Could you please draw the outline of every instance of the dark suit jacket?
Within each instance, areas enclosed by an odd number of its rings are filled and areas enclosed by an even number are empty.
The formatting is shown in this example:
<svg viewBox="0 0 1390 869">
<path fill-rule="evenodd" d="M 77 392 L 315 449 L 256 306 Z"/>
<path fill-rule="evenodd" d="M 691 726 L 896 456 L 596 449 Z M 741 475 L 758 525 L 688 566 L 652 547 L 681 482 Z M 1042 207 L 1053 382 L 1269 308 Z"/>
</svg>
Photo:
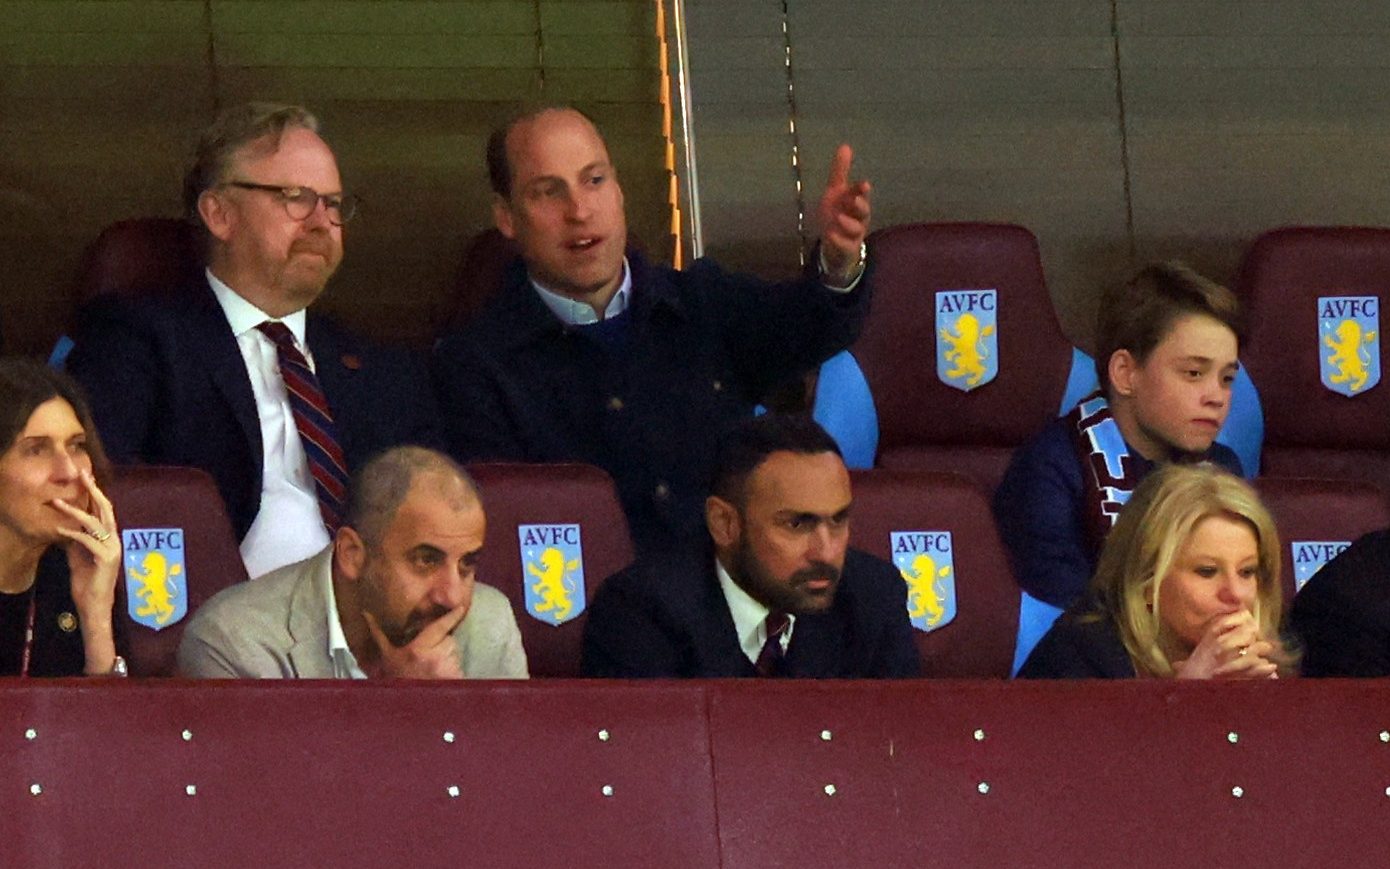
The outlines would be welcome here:
<svg viewBox="0 0 1390 869">
<path fill-rule="evenodd" d="M 681 272 L 649 263 L 630 253 L 632 290 L 623 349 L 617 351 L 579 329 L 562 324 L 535 293 L 518 259 L 502 289 L 463 333 L 441 341 L 433 357 L 445 432 L 456 459 L 586 463 L 600 466 L 613 477 L 639 553 L 705 541 L 703 507 L 716 437 L 731 421 L 748 417 L 769 388 L 806 372 L 853 341 L 868 307 L 870 274 L 850 294 L 833 294 L 813 273 L 796 282 L 771 284 L 750 276 L 730 274 L 703 258 Z"/>
<path fill-rule="evenodd" d="M 1390 677 L 1390 530 L 1381 530 L 1365 535 L 1318 571 L 1294 597 L 1290 614 L 1291 629 L 1303 643 L 1302 674 L 1308 676 Z"/>
<path fill-rule="evenodd" d="M 755 669 L 740 647 L 731 615 L 717 577 L 712 552 L 642 559 L 603 582 L 590 606 L 585 627 L 582 672 L 590 677 L 755 677 Z M 836 678 L 901 678 L 918 676 L 921 668 L 906 607 L 906 585 L 892 564 L 856 550 L 849 551 L 832 608 L 825 613 L 797 616 L 785 662 L 789 677 Z"/>
<path fill-rule="evenodd" d="M 48 548 L 38 563 L 34 586 L 35 604 L 34 638 L 29 674 L 35 677 L 63 677 L 83 675 L 87 663 L 78 612 L 70 593 L 71 581 L 65 548 L 59 544 Z M 0 636 L 0 676 L 16 676 L 21 671 L 23 644 L 23 619 L 27 612 L 30 594 L 26 592 L 16 595 L 4 595 L 18 620 L 13 634 Z M 113 630 L 117 653 L 126 655 L 122 613 L 114 612 L 113 617 Z"/>
<path fill-rule="evenodd" d="M 205 279 L 174 299 L 125 299 L 106 295 L 93 300 L 80 313 L 66 369 L 84 385 L 104 447 L 115 462 L 183 465 L 204 469 L 213 476 L 224 499 L 239 539 L 245 536 L 259 510 L 263 464 L 260 426 L 249 376 L 232 330 Z M 405 443 L 442 447 L 437 413 L 424 365 L 405 351 L 377 347 L 310 312 L 305 333 L 350 471 L 381 449 Z"/>
<path fill-rule="evenodd" d="M 1083 598 L 1057 620 L 1035 647 L 1017 674 L 1019 679 L 1112 679 L 1135 678 L 1136 672 L 1113 619 L 1104 615 L 1093 617 L 1097 610 L 1089 598 Z"/>
</svg>

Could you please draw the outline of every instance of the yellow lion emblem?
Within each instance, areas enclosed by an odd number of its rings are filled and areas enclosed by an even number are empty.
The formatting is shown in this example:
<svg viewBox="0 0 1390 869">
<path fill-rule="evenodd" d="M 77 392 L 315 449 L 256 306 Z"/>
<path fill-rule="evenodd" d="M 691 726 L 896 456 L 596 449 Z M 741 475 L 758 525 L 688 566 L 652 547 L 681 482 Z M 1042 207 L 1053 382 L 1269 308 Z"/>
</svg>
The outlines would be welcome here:
<svg viewBox="0 0 1390 869">
<path fill-rule="evenodd" d="M 919 554 L 914 558 L 910 570 L 900 570 L 908 589 L 908 611 L 911 618 L 916 619 L 926 616 L 928 627 L 935 627 L 945 615 L 943 600 L 945 592 L 941 582 L 951 575 L 951 566 L 944 566 L 938 569 L 933 558 L 926 554 Z"/>
<path fill-rule="evenodd" d="M 965 384 L 972 387 L 978 385 L 986 373 L 984 362 L 988 357 L 981 340 L 995 333 L 992 324 L 981 329 L 980 322 L 973 314 L 965 313 L 956 320 L 954 336 L 948 329 L 940 329 L 941 338 L 948 346 L 944 353 L 945 361 L 954 365 L 945 375 L 949 379 L 965 378 Z"/>
<path fill-rule="evenodd" d="M 1370 357 L 1362 345 L 1375 341 L 1376 333 L 1373 329 L 1363 334 L 1360 324 L 1354 320 L 1344 320 L 1336 327 L 1335 338 L 1331 335 L 1324 335 L 1324 343 L 1333 351 L 1327 358 L 1328 365 L 1335 368 L 1336 372 L 1330 375 L 1329 380 L 1338 384 L 1350 382 L 1348 388 L 1353 393 L 1363 388 L 1369 376 Z"/>
<path fill-rule="evenodd" d="M 565 562 L 563 554 L 558 548 L 548 547 L 542 551 L 538 559 L 540 567 L 528 562 L 526 571 L 538 579 L 530 588 L 541 600 L 532 608 L 535 613 L 550 612 L 555 622 L 559 624 L 568 618 L 573 609 L 572 595 L 575 590 L 575 583 L 569 574 L 580 567 L 579 558 Z"/>
<path fill-rule="evenodd" d="M 136 611 L 137 616 L 154 616 L 156 623 L 162 626 L 172 618 L 176 610 L 174 602 L 177 597 L 177 589 L 170 577 L 181 575 L 182 567 L 178 563 L 170 567 L 165 556 L 158 552 L 149 552 L 144 557 L 141 567 L 129 566 L 127 572 L 139 585 L 134 595 L 145 602 Z"/>
</svg>

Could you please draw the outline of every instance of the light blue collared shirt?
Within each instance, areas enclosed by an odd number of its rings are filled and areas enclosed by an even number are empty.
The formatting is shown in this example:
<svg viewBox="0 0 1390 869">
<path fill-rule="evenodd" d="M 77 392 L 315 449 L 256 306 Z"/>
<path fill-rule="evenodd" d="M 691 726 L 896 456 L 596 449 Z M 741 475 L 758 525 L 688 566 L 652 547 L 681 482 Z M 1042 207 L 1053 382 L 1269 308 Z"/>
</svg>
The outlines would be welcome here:
<svg viewBox="0 0 1390 869">
<path fill-rule="evenodd" d="M 589 325 L 618 316 L 628 309 L 631 291 L 631 273 L 625 256 L 623 263 L 623 276 L 617 291 L 604 310 L 602 318 L 598 317 L 591 305 L 560 294 L 548 289 L 531 277 L 530 283 L 546 306 L 565 324 L 577 326 Z"/>
<path fill-rule="evenodd" d="M 577 326 L 591 325 L 614 317 L 624 312 L 629 307 L 631 290 L 631 273 L 626 256 L 623 265 L 623 278 L 617 291 L 606 307 L 602 318 L 598 317 L 591 305 L 560 294 L 543 286 L 533 278 L 529 278 L 529 282 L 543 302 L 564 324 Z M 840 287 L 824 284 L 829 291 L 842 294 L 851 292 L 858 286 L 864 270 L 860 268 L 846 287 Z M 823 253 L 819 259 L 820 271 L 824 274 L 826 267 Z"/>
</svg>

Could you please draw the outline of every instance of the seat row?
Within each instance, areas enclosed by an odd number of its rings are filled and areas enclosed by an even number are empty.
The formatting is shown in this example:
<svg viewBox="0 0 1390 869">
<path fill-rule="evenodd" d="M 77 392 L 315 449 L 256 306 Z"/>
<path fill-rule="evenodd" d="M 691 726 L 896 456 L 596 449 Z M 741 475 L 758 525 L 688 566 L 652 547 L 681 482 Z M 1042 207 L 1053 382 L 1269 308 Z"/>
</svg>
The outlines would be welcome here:
<svg viewBox="0 0 1390 869">
<path fill-rule="evenodd" d="M 822 367 L 813 397 L 815 417 L 839 440 L 850 467 L 963 472 L 993 491 L 1013 450 L 1097 386 L 1093 360 L 1063 335 L 1051 303 L 1036 238 L 1022 226 L 979 222 L 893 225 L 870 235 L 876 299 L 857 343 Z M 1371 481 L 1390 489 L 1390 392 L 1380 388 L 1379 293 L 1390 281 L 1390 228 L 1294 227 L 1266 232 L 1251 245 L 1233 288 L 1245 307 L 1249 324 L 1231 413 L 1218 440 L 1236 450 L 1249 477 L 1258 473 Z M 185 285 L 188 272 L 197 270 L 197 244 L 186 222 L 144 217 L 109 226 L 86 252 L 75 292 L 80 303 L 105 293 L 148 295 Z M 505 265 L 516 253 L 510 242 L 491 229 L 476 236 L 465 251 L 450 306 L 440 322 L 451 328 L 461 325 L 495 292 Z M 68 343 L 60 341 L 54 360 L 60 360 Z"/>
<path fill-rule="evenodd" d="M 875 265 L 873 310 L 856 344 L 823 367 L 814 412 L 861 466 L 922 470 L 962 470 L 992 490 L 1001 478 L 1011 451 L 1097 386 L 1093 360 L 1064 338 L 1050 301 L 1035 237 L 1020 226 L 970 223 L 901 225 L 879 230 L 868 240 Z M 1380 376 L 1379 296 L 1390 281 L 1390 228 L 1294 227 L 1264 233 L 1250 246 L 1233 289 L 1244 305 L 1248 326 L 1230 417 L 1218 440 L 1235 449 L 1248 476 L 1263 474 L 1374 481 L 1390 492 L 1390 392 L 1375 388 Z M 947 364 L 970 335 L 948 326 L 973 304 L 978 358 L 975 367 Z"/>
<path fill-rule="evenodd" d="M 975 482 L 959 474 L 879 469 L 853 472 L 852 545 L 890 561 L 902 572 L 924 674 L 932 677 L 1007 678 L 1036 639 L 1037 630 L 1020 629 L 1020 599 L 984 493 Z M 481 464 L 469 467 L 483 490 L 489 525 L 477 576 L 506 593 L 518 618 L 533 676 L 564 677 L 578 675 L 585 609 L 603 579 L 631 561 L 633 550 L 612 482 L 602 470 L 584 465 Z M 188 615 L 220 589 L 247 579 L 230 523 L 209 475 L 185 468 L 133 467 L 119 469 L 110 490 L 121 524 L 127 563 L 116 606 L 133 675 L 173 676 L 175 652 L 187 615 L 155 631 L 135 619 L 132 612 L 147 598 L 150 584 L 173 571 L 186 577 Z M 1319 566 L 1363 533 L 1390 525 L 1390 504 L 1378 488 L 1364 481 L 1347 485 L 1320 480 L 1267 478 L 1256 482 L 1281 529 L 1287 598 Z M 556 548 L 579 563 L 568 586 L 548 580 L 546 548 Z M 137 556 L 159 532 L 168 543 L 159 575 Z"/>
</svg>

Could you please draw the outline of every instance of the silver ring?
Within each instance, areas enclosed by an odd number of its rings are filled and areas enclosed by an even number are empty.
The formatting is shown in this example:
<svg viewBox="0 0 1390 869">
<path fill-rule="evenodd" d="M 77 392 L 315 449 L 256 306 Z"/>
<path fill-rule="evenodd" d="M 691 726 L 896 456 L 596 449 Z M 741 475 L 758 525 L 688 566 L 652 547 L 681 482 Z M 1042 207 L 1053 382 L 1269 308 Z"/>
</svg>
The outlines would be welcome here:
<svg viewBox="0 0 1390 869">
<path fill-rule="evenodd" d="M 111 532 L 103 528 L 96 531 L 89 531 L 88 533 L 98 542 L 104 542 L 111 537 Z"/>
</svg>

